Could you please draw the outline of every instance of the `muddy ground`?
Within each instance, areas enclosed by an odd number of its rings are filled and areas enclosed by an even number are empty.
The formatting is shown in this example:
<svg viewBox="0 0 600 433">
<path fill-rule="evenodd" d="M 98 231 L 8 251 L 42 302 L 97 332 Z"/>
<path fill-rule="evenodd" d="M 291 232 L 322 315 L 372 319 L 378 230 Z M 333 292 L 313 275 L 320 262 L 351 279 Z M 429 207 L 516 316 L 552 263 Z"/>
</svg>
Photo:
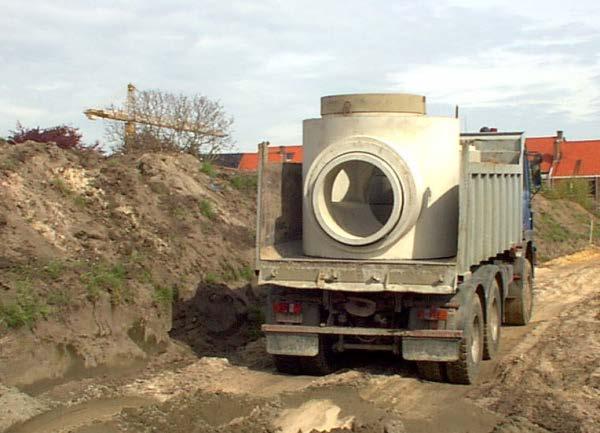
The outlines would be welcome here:
<svg viewBox="0 0 600 433">
<path fill-rule="evenodd" d="M 354 356 L 343 370 L 325 377 L 289 376 L 276 373 L 264 351 L 262 339 L 229 350 L 219 356 L 199 356 L 184 343 L 173 343 L 174 349 L 156 356 L 142 368 L 132 371 L 106 371 L 92 377 L 78 378 L 21 390 L 5 386 L 0 389 L 0 430 L 17 433 L 58 432 L 250 432 L 346 431 L 365 432 L 468 432 L 472 433 L 555 432 L 600 432 L 600 251 L 589 250 L 549 262 L 537 272 L 535 316 L 527 327 L 503 327 L 500 358 L 494 361 L 486 361 L 478 384 L 470 386 L 447 385 L 417 379 L 415 365 L 382 355 Z"/>
</svg>

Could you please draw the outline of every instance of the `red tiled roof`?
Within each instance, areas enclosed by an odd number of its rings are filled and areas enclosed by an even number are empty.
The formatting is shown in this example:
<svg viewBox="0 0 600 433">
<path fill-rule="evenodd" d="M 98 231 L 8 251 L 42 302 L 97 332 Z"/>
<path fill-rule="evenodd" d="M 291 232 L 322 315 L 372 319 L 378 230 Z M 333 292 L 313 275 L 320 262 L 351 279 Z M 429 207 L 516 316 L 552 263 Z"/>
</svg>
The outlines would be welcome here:
<svg viewBox="0 0 600 433">
<path fill-rule="evenodd" d="M 290 162 L 301 163 L 303 159 L 303 147 L 298 145 L 296 146 L 270 146 L 268 149 L 268 162 Z M 258 169 L 258 153 L 243 153 L 238 168 L 241 170 L 253 171 Z"/>
<path fill-rule="evenodd" d="M 600 140 L 588 140 L 574 141 L 566 140 L 561 143 L 560 150 L 560 158 L 551 174 L 554 177 L 593 176 L 600 176 Z M 526 148 L 528 152 L 535 152 L 541 154 L 542 158 L 541 169 L 543 173 L 549 172 L 552 166 L 554 147 L 554 143 L 557 137 L 531 137 L 526 139 Z"/>
<path fill-rule="evenodd" d="M 552 137 L 532 137 L 526 138 L 526 143 L 525 145 L 528 152 L 533 152 L 541 154 L 542 158 L 541 166 L 541 173 L 548 173 L 552 165 L 554 144 L 556 137 L 554 136 Z"/>
<path fill-rule="evenodd" d="M 585 140 L 581 141 L 567 141 L 561 145 L 561 152 L 560 159 L 552 175 L 554 177 L 591 176 L 600 176 L 600 140 Z"/>
</svg>

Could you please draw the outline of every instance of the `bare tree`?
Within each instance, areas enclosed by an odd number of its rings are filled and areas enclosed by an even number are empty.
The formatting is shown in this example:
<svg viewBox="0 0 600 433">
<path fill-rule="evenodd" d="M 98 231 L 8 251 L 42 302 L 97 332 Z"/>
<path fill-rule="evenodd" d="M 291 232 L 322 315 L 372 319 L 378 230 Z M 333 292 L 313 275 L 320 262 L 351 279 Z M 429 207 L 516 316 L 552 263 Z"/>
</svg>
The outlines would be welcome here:
<svg viewBox="0 0 600 433">
<path fill-rule="evenodd" d="M 198 156 L 203 155 L 208 157 L 233 147 L 230 131 L 234 119 L 225 113 L 223 106 L 217 101 L 213 101 L 202 95 L 189 96 L 182 94 L 177 95 L 159 90 L 131 91 L 125 108 L 111 106 L 104 112 L 115 113 L 114 119 L 108 118 L 105 127 L 106 139 L 113 144 L 116 151 L 127 153 L 137 150 L 167 150 L 187 152 Z"/>
</svg>

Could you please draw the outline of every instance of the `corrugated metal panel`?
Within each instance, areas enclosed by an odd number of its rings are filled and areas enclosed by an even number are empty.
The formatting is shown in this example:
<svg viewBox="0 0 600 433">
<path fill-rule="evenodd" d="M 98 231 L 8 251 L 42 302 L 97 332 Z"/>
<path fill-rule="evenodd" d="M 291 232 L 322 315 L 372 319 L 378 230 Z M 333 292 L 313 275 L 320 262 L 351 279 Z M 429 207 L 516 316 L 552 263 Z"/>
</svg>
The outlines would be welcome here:
<svg viewBox="0 0 600 433">
<path fill-rule="evenodd" d="M 485 153 L 477 150 L 470 140 L 463 140 L 462 178 L 460 186 L 459 233 L 457 268 L 459 274 L 467 272 L 471 266 L 492 258 L 522 241 L 522 193 L 523 189 L 522 168 L 522 141 L 520 135 L 506 138 L 513 141 L 518 148 L 521 156 L 508 163 L 491 162 Z"/>
</svg>

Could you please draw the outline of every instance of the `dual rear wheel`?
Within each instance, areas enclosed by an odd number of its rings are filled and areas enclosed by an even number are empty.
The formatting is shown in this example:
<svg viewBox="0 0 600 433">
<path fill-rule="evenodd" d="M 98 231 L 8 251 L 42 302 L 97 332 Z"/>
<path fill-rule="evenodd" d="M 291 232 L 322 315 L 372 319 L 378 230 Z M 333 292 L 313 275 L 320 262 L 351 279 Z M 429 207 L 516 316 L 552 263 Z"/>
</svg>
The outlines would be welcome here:
<svg viewBox="0 0 600 433">
<path fill-rule="evenodd" d="M 466 318 L 459 350 L 459 360 L 452 362 L 441 362 L 421 361 L 417 362 L 417 366 L 419 374 L 423 379 L 442 382 L 448 381 L 452 383 L 463 384 L 470 384 L 474 382 L 478 374 L 486 345 L 485 340 L 486 333 L 482 305 L 479 296 L 476 295 L 472 297 L 466 313 Z"/>
</svg>

